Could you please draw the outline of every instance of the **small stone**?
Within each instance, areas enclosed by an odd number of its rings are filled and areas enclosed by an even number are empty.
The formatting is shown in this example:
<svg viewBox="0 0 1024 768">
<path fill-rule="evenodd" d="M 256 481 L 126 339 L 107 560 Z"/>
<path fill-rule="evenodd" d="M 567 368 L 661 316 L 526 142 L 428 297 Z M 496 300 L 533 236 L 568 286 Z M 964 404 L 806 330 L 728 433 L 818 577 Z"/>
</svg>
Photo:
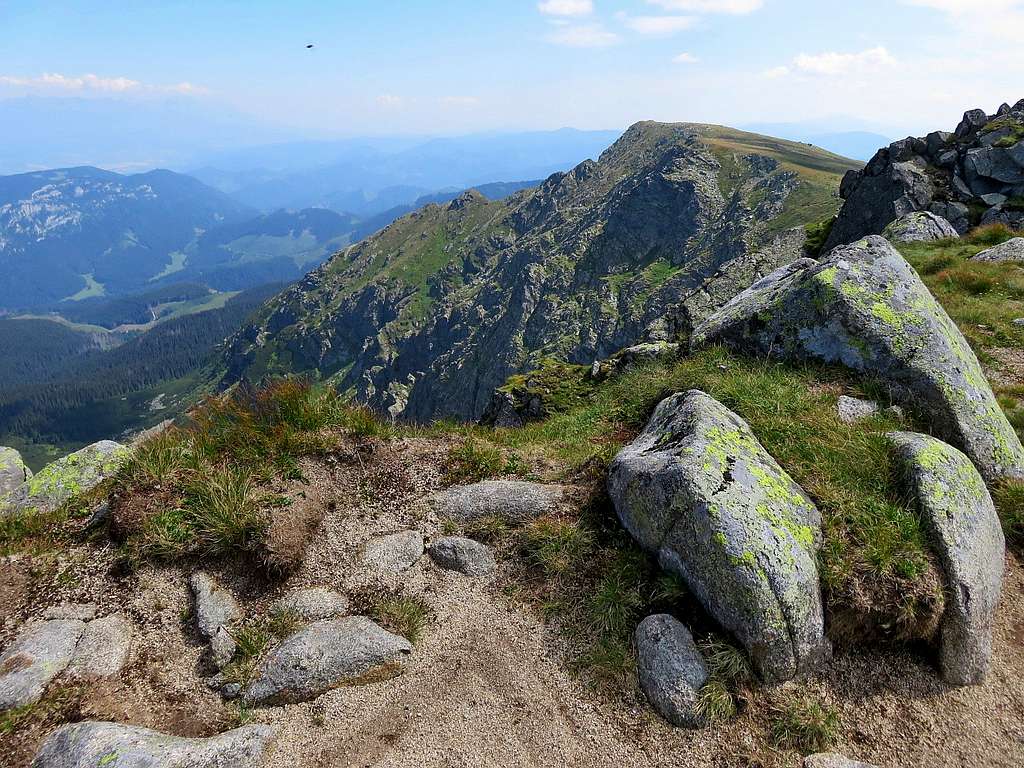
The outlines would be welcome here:
<svg viewBox="0 0 1024 768">
<path fill-rule="evenodd" d="M 107 678 L 119 675 L 128 660 L 133 634 L 131 624 L 119 613 L 88 622 L 64 675 L 68 679 L 86 679 Z"/>
<path fill-rule="evenodd" d="M 875 402 L 842 395 L 838 399 L 837 407 L 840 420 L 846 424 L 854 424 L 860 421 L 876 416 L 880 411 L 879 405 Z"/>
<path fill-rule="evenodd" d="M 237 643 L 224 626 L 220 626 L 209 642 L 212 660 L 218 669 L 224 669 L 232 660 L 237 649 Z"/>
<path fill-rule="evenodd" d="M 84 622 L 74 619 L 61 619 L 42 622 L 35 622 L 26 626 L 11 645 L 0 656 L 0 712 L 10 709 L 31 704 L 39 700 L 48 684 L 68 666 L 85 627 Z"/>
<path fill-rule="evenodd" d="M 349 601 L 347 597 L 337 592 L 321 587 L 314 587 L 290 592 L 273 603 L 270 610 L 280 613 L 290 613 L 305 621 L 317 621 L 345 615 L 349 609 Z"/>
<path fill-rule="evenodd" d="M 647 616 L 637 627 L 635 637 L 640 685 L 651 704 L 665 719 L 675 725 L 685 727 L 698 727 L 704 723 L 696 710 L 700 690 L 709 678 L 709 671 L 687 628 L 679 621 L 667 614 Z"/>
<path fill-rule="evenodd" d="M 46 739 L 32 763 L 33 768 L 94 768 L 98 766 L 142 768 L 250 768 L 262 764 L 262 754 L 274 730 L 266 725 L 249 725 L 205 739 L 179 738 L 148 729 L 106 722 L 86 721 L 60 727 Z"/>
<path fill-rule="evenodd" d="M 296 703 L 314 698 L 327 691 L 344 684 L 358 684 L 386 678 L 399 672 L 412 646 L 406 639 L 385 630 L 366 617 L 351 616 L 338 619 L 313 623 L 285 640 L 260 664 L 253 681 L 244 692 L 242 698 L 245 705 Z"/>
<path fill-rule="evenodd" d="M 543 484 L 525 481 L 495 480 L 452 487 L 433 495 L 429 500 L 439 516 L 461 522 L 467 522 L 492 517 L 510 522 L 525 522 L 555 512 L 561 507 L 567 491 L 565 486 Z"/>
<path fill-rule="evenodd" d="M 481 577 L 493 572 L 496 566 L 494 555 L 490 547 L 468 538 L 451 536 L 439 539 L 430 546 L 429 553 L 432 559 L 442 568 L 457 571 L 469 576 Z"/>
<path fill-rule="evenodd" d="M 371 541 L 364 548 L 362 556 L 363 564 L 385 573 L 397 574 L 406 571 L 422 557 L 424 550 L 424 537 L 419 531 L 409 530 L 382 537 Z"/>
<path fill-rule="evenodd" d="M 190 578 L 190 585 L 194 596 L 197 626 L 202 635 L 208 639 L 213 638 L 221 627 L 227 626 L 239 620 L 243 614 L 238 602 L 231 594 L 203 572 L 197 572 Z"/>
<path fill-rule="evenodd" d="M 876 766 L 858 761 L 852 760 L 842 755 L 835 753 L 818 753 L 805 758 L 803 762 L 803 768 L 876 768 Z"/>
<path fill-rule="evenodd" d="M 224 684 L 220 689 L 222 697 L 227 700 L 234 700 L 240 696 L 242 688 L 241 684 L 232 682 Z"/>
<path fill-rule="evenodd" d="M 1016 318 L 1012 321 L 1014 325 L 1019 326 L 1024 326 L 1024 318 Z"/>
<path fill-rule="evenodd" d="M 95 603 L 66 603 L 56 606 L 52 606 L 44 610 L 43 619 L 76 619 L 82 621 L 89 621 L 95 618 L 98 607 Z"/>
</svg>

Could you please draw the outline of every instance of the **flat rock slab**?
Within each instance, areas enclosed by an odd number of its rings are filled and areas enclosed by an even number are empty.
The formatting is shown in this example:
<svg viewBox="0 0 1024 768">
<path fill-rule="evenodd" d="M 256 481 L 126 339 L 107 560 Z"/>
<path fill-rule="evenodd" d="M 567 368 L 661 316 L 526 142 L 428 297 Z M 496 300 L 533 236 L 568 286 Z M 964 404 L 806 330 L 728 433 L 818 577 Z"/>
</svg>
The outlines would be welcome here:
<svg viewBox="0 0 1024 768">
<path fill-rule="evenodd" d="M 33 768 L 253 768 L 262 764 L 262 754 L 273 733 L 271 726 L 249 725 L 206 739 L 179 738 L 148 729 L 105 722 L 87 721 L 63 726 L 46 739 L 32 763 Z"/>
<path fill-rule="evenodd" d="M 693 348 L 719 343 L 741 350 L 796 361 L 808 359 L 840 364 L 879 377 L 891 385 L 894 396 L 928 411 L 941 437 L 964 449 L 988 481 L 1024 475 L 1024 449 L 995 398 L 979 362 L 958 328 L 929 292 L 915 272 L 888 241 L 876 235 L 836 248 L 820 263 L 795 265 L 773 274 L 741 293 L 692 333 Z"/>
<path fill-rule="evenodd" d="M 1015 237 L 1001 244 L 982 251 L 972 258 L 973 260 L 994 262 L 1013 261 L 1024 262 L 1024 237 Z"/>
<path fill-rule="evenodd" d="M 85 627 L 71 660 L 64 673 L 64 678 L 85 680 L 112 677 L 120 674 L 128 660 L 133 636 L 132 626 L 122 615 L 116 614 L 88 622 Z"/>
<path fill-rule="evenodd" d="M 940 240 L 954 238 L 959 239 L 959 234 L 954 226 L 946 219 L 928 211 L 915 211 L 899 218 L 887 225 L 881 235 L 892 243 L 903 243 Z"/>
<path fill-rule="evenodd" d="M 496 563 L 492 549 L 486 545 L 468 538 L 452 536 L 441 538 L 432 543 L 428 551 L 432 559 L 441 567 L 447 570 L 454 570 L 469 576 L 479 577 L 487 575 L 494 571 Z"/>
<path fill-rule="evenodd" d="M 76 495 L 92 490 L 101 482 L 115 473 L 129 453 L 128 449 L 114 441 L 99 441 L 46 466 L 11 495 L 9 502 L 17 510 L 47 512 L 52 511 Z"/>
<path fill-rule="evenodd" d="M 308 700 L 341 685 L 365 683 L 393 676 L 400 671 L 406 657 L 412 650 L 412 646 L 406 639 L 387 631 L 366 617 L 353 616 L 314 623 L 283 641 L 260 665 L 253 681 L 243 693 L 242 700 L 246 705 L 295 703 Z"/>
<path fill-rule="evenodd" d="M 930 436 L 899 431 L 889 435 L 905 465 L 907 478 L 916 495 L 919 509 L 946 578 L 947 600 L 941 626 L 940 665 L 944 680 L 955 685 L 979 684 L 984 678 L 990 665 L 994 614 L 1000 597 L 1004 570 L 1005 542 L 999 519 L 984 481 L 968 458 L 958 450 Z"/>
<path fill-rule="evenodd" d="M 709 670 L 688 629 L 671 615 L 659 614 L 646 617 L 635 630 L 639 681 L 642 689 L 655 710 L 672 724 L 685 727 L 699 727 L 704 721 L 696 710 L 701 689 L 709 678 Z"/>
<path fill-rule="evenodd" d="M 194 598 L 197 626 L 202 635 L 208 639 L 213 638 L 221 627 L 228 626 L 242 618 L 243 612 L 233 595 L 204 572 L 196 572 L 190 579 L 190 585 Z"/>
<path fill-rule="evenodd" d="M 492 517 L 512 522 L 525 522 L 558 511 L 568 492 L 565 486 L 544 484 L 525 481 L 503 480 L 494 480 L 452 487 L 433 495 L 430 502 L 439 516 L 461 522 L 467 522 Z"/>
<path fill-rule="evenodd" d="M 398 574 L 410 569 L 424 554 L 424 536 L 418 531 L 410 530 L 389 535 L 372 540 L 365 545 L 361 558 L 364 565 L 383 573 Z"/>
<path fill-rule="evenodd" d="M 66 669 L 86 626 L 82 621 L 72 619 L 37 622 L 27 625 L 15 640 L 0 656 L 0 711 L 31 704 L 39 700 L 48 684 Z"/>
<path fill-rule="evenodd" d="M 840 754 L 834 753 L 819 753 L 805 757 L 803 764 L 803 768 L 876 768 L 876 766 L 863 762 L 852 760 Z"/>
<path fill-rule="evenodd" d="M 290 592 L 274 602 L 271 606 L 271 610 L 280 613 L 290 613 L 305 621 L 317 621 L 345 615 L 349 609 L 349 601 L 346 596 L 335 591 L 320 587 L 314 587 Z"/>
<path fill-rule="evenodd" d="M 743 420 L 705 393 L 696 390 L 671 396 L 660 403 L 644 431 L 615 457 L 609 472 L 608 489 L 621 521 L 643 548 L 656 554 L 662 567 L 679 575 L 711 614 L 725 629 L 735 634 L 750 655 L 755 671 L 768 682 L 782 681 L 817 668 L 829 657 L 830 647 L 824 636 L 824 619 L 815 555 L 821 539 L 821 515 L 806 495 L 764 449 Z"/>
</svg>

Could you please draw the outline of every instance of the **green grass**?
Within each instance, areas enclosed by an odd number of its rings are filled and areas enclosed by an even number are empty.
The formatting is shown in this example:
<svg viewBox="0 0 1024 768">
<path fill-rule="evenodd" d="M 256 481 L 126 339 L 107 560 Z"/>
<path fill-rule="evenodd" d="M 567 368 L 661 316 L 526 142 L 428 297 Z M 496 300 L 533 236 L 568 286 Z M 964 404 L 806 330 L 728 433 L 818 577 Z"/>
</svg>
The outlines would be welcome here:
<svg viewBox="0 0 1024 768">
<path fill-rule="evenodd" d="M 390 630 L 403 637 L 415 645 L 420 639 L 432 615 L 430 607 L 422 598 L 415 596 L 404 596 L 398 595 L 383 597 L 375 601 L 371 606 L 370 612 L 374 619 Z"/>
<path fill-rule="evenodd" d="M 836 219 L 835 216 L 829 218 L 814 224 L 810 224 L 806 225 L 805 229 L 807 237 L 805 244 L 805 248 L 807 252 L 811 257 L 816 258 L 821 254 L 822 249 L 827 241 Z"/>
<path fill-rule="evenodd" d="M 841 736 L 842 723 L 838 712 L 835 708 L 804 696 L 798 696 L 773 707 L 771 713 L 771 739 L 776 748 L 796 751 L 805 755 L 826 751 L 838 743 Z"/>
</svg>

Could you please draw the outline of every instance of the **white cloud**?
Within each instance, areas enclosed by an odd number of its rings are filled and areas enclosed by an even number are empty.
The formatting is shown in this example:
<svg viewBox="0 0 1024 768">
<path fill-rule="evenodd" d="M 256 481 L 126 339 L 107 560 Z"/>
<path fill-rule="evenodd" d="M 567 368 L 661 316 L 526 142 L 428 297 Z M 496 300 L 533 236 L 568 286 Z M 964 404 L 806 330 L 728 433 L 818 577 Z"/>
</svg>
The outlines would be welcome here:
<svg viewBox="0 0 1024 768">
<path fill-rule="evenodd" d="M 678 64 L 694 64 L 699 63 L 699 59 L 691 53 L 687 52 L 683 52 L 672 58 L 672 62 Z"/>
<path fill-rule="evenodd" d="M 882 46 L 855 53 L 825 52 L 812 55 L 800 53 L 793 61 L 794 69 L 803 73 L 828 76 L 869 73 L 891 68 L 897 64 L 896 59 Z"/>
<path fill-rule="evenodd" d="M 953 14 L 976 13 L 980 10 L 978 0 L 903 0 L 906 4 L 915 6 L 931 8 Z M 1024 0 L 986 0 L 984 8 L 985 16 L 991 18 L 991 13 L 1024 7 Z"/>
<path fill-rule="evenodd" d="M 440 101 L 442 105 L 450 107 L 470 107 L 478 105 L 480 101 L 477 97 L 471 96 L 459 96 L 454 95 L 442 97 Z"/>
<path fill-rule="evenodd" d="M 401 97 L 391 94 L 382 94 L 376 97 L 376 103 L 382 107 L 393 108 L 400 106 L 402 103 Z"/>
<path fill-rule="evenodd" d="M 698 13 L 741 15 L 749 14 L 760 9 L 764 4 L 764 0 L 647 0 L 650 4 L 658 6 L 667 11 L 691 12 Z"/>
<path fill-rule="evenodd" d="M 777 66 L 761 73 L 761 76 L 768 79 L 776 79 L 787 76 L 790 72 L 789 66 Z"/>
<path fill-rule="evenodd" d="M 51 90 L 77 92 L 132 93 L 173 93 L 185 95 L 202 95 L 210 92 L 207 88 L 186 82 L 169 85 L 148 84 L 125 77 L 101 77 L 94 74 L 86 74 L 78 76 L 69 76 L 58 73 L 43 73 L 42 75 L 29 77 L 0 75 L 0 85 L 39 91 Z"/>
<path fill-rule="evenodd" d="M 587 16 L 593 12 L 594 8 L 592 0 L 544 0 L 538 3 L 538 10 L 543 14 L 552 16 L 571 17 Z"/>
<path fill-rule="evenodd" d="M 598 24 L 591 24 L 562 27 L 547 37 L 548 41 L 556 44 L 570 47 L 587 48 L 607 47 L 619 43 L 619 36 Z"/>
<path fill-rule="evenodd" d="M 627 27 L 637 33 L 650 36 L 669 36 L 693 27 L 696 21 L 693 17 L 685 16 L 642 16 L 628 17 L 622 18 Z"/>
</svg>

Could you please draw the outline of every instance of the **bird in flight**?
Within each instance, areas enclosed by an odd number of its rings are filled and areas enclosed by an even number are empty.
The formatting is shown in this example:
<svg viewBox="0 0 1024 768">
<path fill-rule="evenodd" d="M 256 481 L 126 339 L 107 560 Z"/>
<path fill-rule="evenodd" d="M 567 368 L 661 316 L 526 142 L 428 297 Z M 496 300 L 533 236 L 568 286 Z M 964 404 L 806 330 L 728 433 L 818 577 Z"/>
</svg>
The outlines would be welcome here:
<svg viewBox="0 0 1024 768">
<path fill-rule="evenodd" d="M 306 47 L 308 49 L 312 49 L 314 46 L 314 44 L 307 44 Z"/>
</svg>

